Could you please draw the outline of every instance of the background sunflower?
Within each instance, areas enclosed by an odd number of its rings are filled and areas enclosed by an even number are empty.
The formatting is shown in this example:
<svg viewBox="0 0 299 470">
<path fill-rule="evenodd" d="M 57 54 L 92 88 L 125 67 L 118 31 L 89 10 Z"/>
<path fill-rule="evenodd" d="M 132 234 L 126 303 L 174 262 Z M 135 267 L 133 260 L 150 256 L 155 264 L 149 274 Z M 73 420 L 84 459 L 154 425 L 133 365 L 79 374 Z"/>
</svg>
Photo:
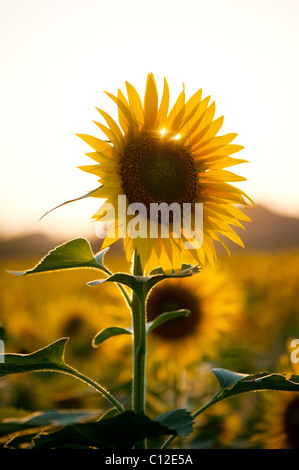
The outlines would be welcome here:
<svg viewBox="0 0 299 470">
<path fill-rule="evenodd" d="M 258 402 L 260 413 L 255 427 L 255 431 L 251 439 L 252 443 L 263 448 L 272 449 L 299 449 L 299 397 L 298 393 L 288 392 L 269 392 L 260 396 Z M 292 350 L 291 345 L 293 338 L 288 340 L 286 349 L 288 350 L 280 358 L 277 367 L 278 373 L 293 375 L 291 374 L 299 375 L 299 362 L 296 363 L 291 361 L 291 357 Z"/>
<path fill-rule="evenodd" d="M 164 312 L 188 308 L 191 312 L 189 316 L 171 320 L 159 326 L 149 335 L 148 344 L 148 358 L 149 364 L 159 364 L 160 374 L 168 374 L 170 369 L 181 371 L 186 367 L 197 367 L 201 361 L 216 359 L 219 355 L 230 344 L 230 336 L 235 332 L 244 307 L 242 291 L 238 285 L 224 269 L 206 268 L 195 276 L 177 280 L 165 280 L 152 290 L 147 303 L 147 317 L 149 322 Z"/>
</svg>

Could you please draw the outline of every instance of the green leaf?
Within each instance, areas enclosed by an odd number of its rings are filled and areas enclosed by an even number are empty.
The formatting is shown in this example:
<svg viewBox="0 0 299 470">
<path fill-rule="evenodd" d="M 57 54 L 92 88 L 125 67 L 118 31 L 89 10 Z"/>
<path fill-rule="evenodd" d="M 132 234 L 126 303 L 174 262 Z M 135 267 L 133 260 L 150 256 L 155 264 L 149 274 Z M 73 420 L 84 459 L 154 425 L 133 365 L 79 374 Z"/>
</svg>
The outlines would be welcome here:
<svg viewBox="0 0 299 470">
<path fill-rule="evenodd" d="M 65 345 L 69 338 L 63 338 L 31 354 L 0 354 L 0 378 L 10 374 L 26 372 L 38 372 L 47 371 L 64 373 L 72 376 L 75 378 L 83 381 L 94 388 L 99 392 L 117 408 L 119 412 L 125 411 L 120 403 L 102 386 L 65 363 L 64 359 Z"/>
<path fill-rule="evenodd" d="M 219 382 L 221 388 L 224 389 L 230 386 L 246 377 L 248 377 L 248 374 L 242 374 L 234 372 L 229 370 L 217 368 L 215 368 L 211 370 L 216 376 Z"/>
<path fill-rule="evenodd" d="M 106 269 L 103 263 L 103 259 L 105 254 L 109 248 L 100 251 L 98 254 L 94 255 L 88 241 L 84 238 L 76 238 L 61 245 L 52 250 L 33 268 L 25 271 L 9 272 L 19 275 L 24 275 L 70 269 L 89 268 L 100 269 L 106 271 Z"/>
<path fill-rule="evenodd" d="M 0 354 L 0 378 L 10 374 L 34 371 L 65 371 L 69 372 L 69 366 L 65 363 L 64 358 L 65 345 L 69 338 L 63 338 L 31 354 Z"/>
<path fill-rule="evenodd" d="M 254 391 L 276 390 L 285 391 L 299 392 L 299 376 L 290 374 L 286 375 L 282 374 L 264 372 L 248 375 L 244 374 L 240 374 L 223 369 L 213 369 L 212 371 L 214 372 L 220 384 L 221 389 L 221 393 L 218 397 L 222 399 L 242 393 Z"/>
<path fill-rule="evenodd" d="M 99 418 L 102 413 L 98 410 L 50 410 L 48 411 L 32 413 L 20 418 L 5 418 L 0 421 L 0 437 L 26 430 L 38 428 L 38 429 L 50 426 L 64 426 L 79 423 L 93 419 Z"/>
<path fill-rule="evenodd" d="M 187 419 L 187 413 L 184 409 L 180 414 L 175 415 L 165 414 L 153 420 L 142 413 L 137 414 L 132 411 L 127 411 L 114 417 L 105 419 L 90 423 L 83 423 L 71 425 L 55 431 L 51 430 L 39 434 L 34 441 L 34 449 L 39 448 L 62 448 L 77 446 L 81 447 L 85 446 L 102 449 L 130 449 L 138 442 L 147 438 L 153 438 L 157 436 L 174 434 L 179 435 L 185 435 L 190 429 L 190 415 Z M 183 419 L 183 424 L 179 423 L 179 416 Z M 182 410 L 174 410 L 179 412 Z"/>
<path fill-rule="evenodd" d="M 95 348 L 99 346 L 102 343 L 109 338 L 115 336 L 127 334 L 132 335 L 132 331 L 128 329 L 123 328 L 119 327 L 108 327 L 95 335 L 92 341 L 92 346 Z"/>
<path fill-rule="evenodd" d="M 174 409 L 176 410 L 171 410 L 164 413 L 154 419 L 154 421 L 158 422 L 163 425 L 172 430 L 175 430 L 175 434 L 178 436 L 185 437 L 189 435 L 189 434 L 193 432 L 193 424 L 194 422 L 191 416 L 190 412 L 184 409 Z"/>
<path fill-rule="evenodd" d="M 189 310 L 182 309 L 180 310 L 170 312 L 166 312 L 160 315 L 152 321 L 151 322 L 147 322 L 146 327 L 147 335 L 160 325 L 166 322 L 180 317 L 185 317 L 187 316 L 192 312 Z"/>
</svg>

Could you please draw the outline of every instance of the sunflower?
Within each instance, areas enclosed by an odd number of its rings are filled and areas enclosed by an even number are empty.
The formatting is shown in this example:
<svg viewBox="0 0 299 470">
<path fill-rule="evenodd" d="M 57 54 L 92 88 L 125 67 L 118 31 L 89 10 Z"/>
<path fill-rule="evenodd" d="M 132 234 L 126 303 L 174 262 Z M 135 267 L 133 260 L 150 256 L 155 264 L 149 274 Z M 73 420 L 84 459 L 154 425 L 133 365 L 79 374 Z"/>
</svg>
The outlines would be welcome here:
<svg viewBox="0 0 299 470">
<path fill-rule="evenodd" d="M 48 331 L 50 331 L 52 337 L 69 337 L 70 339 L 68 347 L 69 353 L 78 362 L 94 361 L 94 366 L 97 370 L 99 362 L 107 365 L 118 364 L 120 357 L 124 358 L 124 352 L 127 348 L 131 352 L 131 344 L 125 336 L 120 336 L 104 343 L 97 350 L 91 347 L 93 337 L 101 330 L 113 325 L 116 322 L 124 327 L 130 326 L 130 318 L 125 308 L 121 309 L 122 303 L 122 299 L 114 289 L 102 289 L 100 309 L 98 299 L 94 299 L 86 295 L 70 295 L 67 299 L 63 298 L 59 301 L 48 303 L 44 309 L 45 319 Z M 113 341 L 113 348 L 111 348 L 111 341 Z M 42 326 L 42 319 L 39 324 Z"/>
<path fill-rule="evenodd" d="M 182 309 L 188 309 L 191 313 L 186 317 L 182 317 L 170 320 L 154 329 L 150 334 L 148 340 L 148 357 L 149 365 L 164 365 L 159 369 L 175 370 L 179 371 L 185 368 L 191 370 L 193 365 L 197 367 L 202 359 L 209 360 L 215 359 L 228 344 L 230 332 L 232 333 L 242 311 L 243 301 L 242 293 L 236 283 L 232 281 L 225 271 L 214 268 L 206 268 L 200 276 L 181 279 L 169 279 L 162 282 L 151 291 L 147 303 L 147 320 L 151 321 L 164 312 Z"/>
<path fill-rule="evenodd" d="M 257 443 L 260 447 L 270 449 L 299 449 L 299 396 L 297 392 L 271 392 L 262 398 L 262 414 L 260 415 L 262 420 L 256 427 L 256 434 L 253 435 L 252 442 L 256 445 Z"/>
<path fill-rule="evenodd" d="M 126 81 L 127 99 L 119 89 L 117 96 L 107 93 L 117 106 L 119 125 L 105 111 L 98 109 L 107 125 L 95 122 L 106 138 L 100 139 L 86 134 L 78 134 L 94 151 L 86 154 L 97 163 L 78 167 L 99 177 L 100 187 L 84 196 L 100 198 L 107 202 L 92 216 L 94 220 L 108 223 L 103 248 L 122 238 L 127 258 L 131 260 L 135 249 L 140 256 L 142 268 L 146 274 L 159 265 L 167 272 L 172 270 L 179 271 L 183 263 L 207 265 L 215 263 L 216 255 L 214 241 L 220 242 L 227 248 L 223 235 L 243 247 L 242 241 L 230 225 L 243 227 L 240 221 L 251 221 L 236 205 L 247 207 L 253 202 L 244 192 L 228 183 L 242 181 L 246 179 L 224 169 L 246 161 L 230 157 L 244 147 L 231 143 L 238 134 L 217 135 L 223 123 L 223 117 L 214 120 L 215 102 L 209 105 L 210 97 L 202 98 L 202 90 L 198 90 L 186 103 L 184 88 L 169 111 L 169 87 L 165 78 L 162 97 L 159 103 L 157 88 L 152 72 L 147 77 L 143 105 L 137 90 Z M 182 211 L 188 206 L 188 219 L 190 223 L 187 228 L 175 225 L 172 211 L 169 218 L 169 236 L 162 235 L 163 221 L 160 216 L 156 219 L 155 236 L 150 236 L 150 208 L 161 204 L 174 205 Z M 201 237 L 201 242 L 196 245 L 190 241 L 195 234 L 198 204 L 203 207 Z M 138 221 L 143 229 L 135 236 L 128 228 L 131 222 L 134 226 L 136 213 L 132 212 L 135 203 L 145 208 Z M 121 204 L 118 196 L 123 196 Z"/>
<path fill-rule="evenodd" d="M 256 426 L 256 432 L 252 438 L 252 442 L 264 448 L 271 449 L 299 449 L 299 396 L 298 392 L 269 392 L 261 397 L 261 412 L 259 415 L 260 421 Z M 278 366 L 279 372 L 289 375 L 299 375 L 299 363 L 291 363 L 290 357 L 292 352 L 290 339 L 287 346 L 288 353 L 281 356 Z"/>
<path fill-rule="evenodd" d="M 232 448 L 243 431 L 242 419 L 239 413 L 234 410 L 232 404 L 227 401 L 223 401 L 207 410 L 198 417 L 194 425 L 194 433 L 191 434 L 188 439 L 188 448 L 204 448 L 211 449 Z"/>
</svg>

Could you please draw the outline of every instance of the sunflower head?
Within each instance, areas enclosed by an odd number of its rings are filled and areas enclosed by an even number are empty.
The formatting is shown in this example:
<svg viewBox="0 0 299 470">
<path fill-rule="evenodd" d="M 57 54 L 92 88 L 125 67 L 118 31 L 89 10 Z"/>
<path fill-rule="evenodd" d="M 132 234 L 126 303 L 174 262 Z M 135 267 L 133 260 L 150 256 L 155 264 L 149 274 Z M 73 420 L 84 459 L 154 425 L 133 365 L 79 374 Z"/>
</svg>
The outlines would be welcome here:
<svg viewBox="0 0 299 470">
<path fill-rule="evenodd" d="M 231 143 L 238 134 L 217 135 L 223 123 L 223 117 L 214 120 L 215 102 L 209 104 L 210 97 L 202 99 L 202 90 L 198 91 L 186 102 L 184 88 L 172 108 L 169 110 L 169 89 L 166 78 L 160 103 L 156 84 L 153 74 L 148 74 L 143 102 L 134 87 L 126 82 L 127 97 L 119 90 L 116 96 L 106 93 L 117 104 L 119 125 L 103 110 L 98 110 L 108 126 L 95 122 L 106 138 L 100 139 L 87 135 L 79 135 L 95 150 L 88 154 L 97 164 L 79 167 L 98 176 L 102 186 L 88 195 L 107 200 L 96 213 L 94 219 L 109 224 L 103 246 L 107 246 L 122 237 L 127 258 L 131 259 L 135 249 L 140 256 L 143 270 L 147 273 L 160 265 L 166 271 L 180 271 L 183 263 L 206 265 L 214 262 L 216 257 L 214 241 L 221 242 L 227 249 L 223 236 L 243 246 L 242 241 L 230 225 L 242 226 L 240 220 L 250 221 L 236 205 L 248 206 L 250 200 L 244 192 L 228 183 L 246 179 L 224 169 L 246 161 L 230 157 L 244 147 Z M 156 227 L 152 230 L 152 208 L 161 209 L 161 204 L 168 205 L 168 233 L 166 237 L 162 229 L 165 222 L 160 212 L 154 223 Z M 180 213 L 179 225 L 175 221 L 173 204 Z M 188 205 L 188 225 L 181 221 Z M 202 207 L 200 226 L 197 224 L 199 217 L 196 211 L 198 206 Z M 119 196 L 125 196 L 125 201 L 120 209 Z M 133 208 L 138 204 L 138 224 Z M 200 228 L 200 244 L 196 237 Z M 140 205 L 145 209 L 140 214 Z M 134 232 L 128 228 L 134 225 Z M 139 223 L 139 233 L 135 228 Z M 192 237 L 198 242 L 193 244 Z"/>
<path fill-rule="evenodd" d="M 161 324 L 152 331 L 148 339 L 149 363 L 154 369 L 157 364 L 164 364 L 160 369 L 166 373 L 182 370 L 186 368 L 191 371 L 196 369 L 202 360 L 214 360 L 230 345 L 230 336 L 234 331 L 243 309 L 243 296 L 240 288 L 223 269 L 211 268 L 205 268 L 198 277 L 193 276 L 182 279 L 167 279 L 152 289 L 147 301 L 147 320 L 152 321 L 163 313 L 183 309 L 191 310 L 187 317 L 179 317 Z"/>
</svg>

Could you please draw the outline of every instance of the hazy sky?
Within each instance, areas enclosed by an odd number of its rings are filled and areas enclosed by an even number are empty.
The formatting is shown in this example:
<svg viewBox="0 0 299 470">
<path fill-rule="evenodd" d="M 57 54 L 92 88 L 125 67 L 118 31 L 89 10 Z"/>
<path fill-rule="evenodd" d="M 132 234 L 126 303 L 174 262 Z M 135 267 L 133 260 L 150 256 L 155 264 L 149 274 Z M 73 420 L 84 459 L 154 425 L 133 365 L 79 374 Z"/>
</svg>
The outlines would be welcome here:
<svg viewBox="0 0 299 470">
<path fill-rule="evenodd" d="M 299 166 L 298 143 L 299 65 L 299 0 L 152 0 L 148 2 L 129 0 L 0 0 L 0 150 L 1 162 L 0 185 L 0 231 L 6 235 L 30 231 L 60 232 L 69 235 L 85 236 L 94 229 L 90 219 L 98 206 L 98 201 L 90 198 L 58 209 L 37 224 L 39 217 L 54 206 L 97 187 L 97 178 L 76 169 L 78 165 L 92 163 L 84 154 L 91 149 L 74 134 L 85 133 L 101 136 L 93 120 L 100 120 L 96 105 L 116 116 L 115 106 L 104 93 L 104 89 L 115 94 L 120 87 L 124 92 L 126 79 L 143 94 L 147 72 L 153 72 L 161 93 L 164 75 L 169 81 L 172 103 L 185 83 L 187 98 L 200 88 L 216 102 L 216 117 L 225 115 L 223 132 L 235 132 L 239 134 L 235 141 L 246 148 L 236 156 L 251 161 L 236 168 L 236 172 L 248 178 L 247 182 L 238 185 L 259 203 L 263 203 L 277 211 L 299 215 Z"/>
</svg>

